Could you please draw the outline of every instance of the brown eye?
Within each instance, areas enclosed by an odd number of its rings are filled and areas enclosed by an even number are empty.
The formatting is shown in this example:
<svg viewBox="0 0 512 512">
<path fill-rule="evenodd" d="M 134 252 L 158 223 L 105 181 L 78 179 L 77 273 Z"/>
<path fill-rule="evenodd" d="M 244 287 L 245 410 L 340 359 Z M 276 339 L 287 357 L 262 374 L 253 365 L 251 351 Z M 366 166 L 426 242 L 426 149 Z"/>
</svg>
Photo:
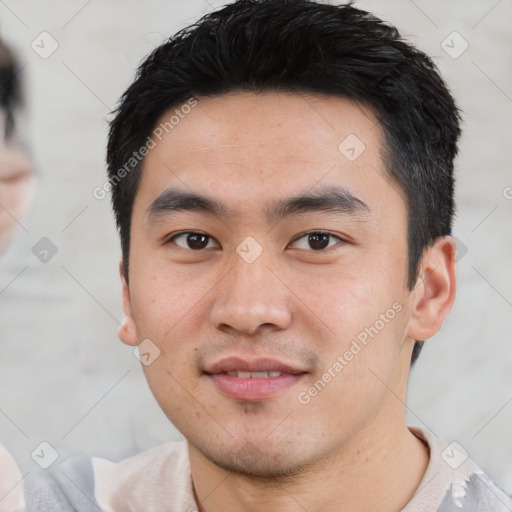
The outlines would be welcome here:
<svg viewBox="0 0 512 512">
<path fill-rule="evenodd" d="M 330 235 L 322 233 L 318 233 L 316 234 L 312 234 L 308 235 L 308 242 L 311 248 L 315 250 L 319 250 L 328 247 Z"/>
<path fill-rule="evenodd" d="M 207 248 L 212 247 L 211 243 L 215 245 L 211 236 L 201 233 L 189 232 L 186 232 L 173 236 L 170 241 L 174 241 L 178 246 L 184 249 L 201 250 Z"/>
<path fill-rule="evenodd" d="M 322 232 L 312 232 L 304 235 L 295 240 L 294 244 L 295 248 L 318 251 L 329 248 L 336 244 L 338 242 L 342 242 L 342 239 L 339 237 L 330 233 Z"/>
<path fill-rule="evenodd" d="M 202 249 L 206 247 L 208 243 L 208 237 L 204 235 L 200 234 L 189 234 L 186 239 L 188 246 L 192 249 Z"/>
</svg>

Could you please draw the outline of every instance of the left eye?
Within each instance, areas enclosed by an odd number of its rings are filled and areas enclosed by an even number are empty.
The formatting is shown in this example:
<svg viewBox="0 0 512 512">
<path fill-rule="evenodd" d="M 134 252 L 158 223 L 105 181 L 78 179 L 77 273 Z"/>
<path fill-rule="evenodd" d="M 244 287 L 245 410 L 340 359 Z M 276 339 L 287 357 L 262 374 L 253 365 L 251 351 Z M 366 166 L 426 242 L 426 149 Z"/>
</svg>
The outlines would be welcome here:
<svg viewBox="0 0 512 512">
<path fill-rule="evenodd" d="M 330 233 L 318 232 L 311 232 L 313 233 L 308 233 L 295 240 L 293 243 L 296 247 L 294 248 L 305 249 L 311 249 L 317 251 L 326 249 L 331 247 L 338 242 L 343 240 L 342 239 Z"/>
<path fill-rule="evenodd" d="M 185 249 L 200 250 L 208 248 L 217 246 L 212 237 L 202 233 L 190 232 L 185 232 L 174 236 L 168 241 L 173 241 L 180 247 Z"/>
</svg>

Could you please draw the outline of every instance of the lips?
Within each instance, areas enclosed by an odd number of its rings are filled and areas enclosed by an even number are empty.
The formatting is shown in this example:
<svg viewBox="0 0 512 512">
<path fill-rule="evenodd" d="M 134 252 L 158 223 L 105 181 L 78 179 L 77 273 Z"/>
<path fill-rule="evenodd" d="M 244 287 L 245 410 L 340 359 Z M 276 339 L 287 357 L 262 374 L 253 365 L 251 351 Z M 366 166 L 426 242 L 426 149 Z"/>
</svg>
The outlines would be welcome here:
<svg viewBox="0 0 512 512">
<path fill-rule="evenodd" d="M 231 398 L 247 401 L 258 401 L 273 398 L 279 395 L 302 379 L 308 373 L 304 368 L 269 358 L 250 360 L 237 357 L 228 357 L 205 367 L 204 374 L 220 393 Z"/>
</svg>

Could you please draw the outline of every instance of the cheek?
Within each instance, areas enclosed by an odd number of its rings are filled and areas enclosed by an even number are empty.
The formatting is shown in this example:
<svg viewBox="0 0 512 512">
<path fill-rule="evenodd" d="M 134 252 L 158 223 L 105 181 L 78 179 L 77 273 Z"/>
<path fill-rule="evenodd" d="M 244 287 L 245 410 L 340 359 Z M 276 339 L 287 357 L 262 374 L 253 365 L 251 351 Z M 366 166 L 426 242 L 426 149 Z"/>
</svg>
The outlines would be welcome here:
<svg viewBox="0 0 512 512">
<path fill-rule="evenodd" d="M 191 279 L 176 271 L 170 272 L 170 266 L 159 264 L 151 267 L 150 254 L 146 260 L 134 258 L 131 262 L 130 287 L 133 318 L 135 322 L 139 340 L 149 339 L 160 349 L 160 357 L 147 369 L 149 374 L 157 378 L 157 372 L 163 372 L 161 377 L 165 379 L 165 369 L 173 373 L 187 371 L 190 365 L 183 369 L 184 361 L 191 359 L 191 354 L 197 349 L 193 344 L 201 339 L 200 331 L 206 318 L 209 293 L 212 289 L 212 283 L 204 279 Z M 142 268 L 138 264 L 139 260 L 147 262 L 146 268 Z"/>
<path fill-rule="evenodd" d="M 153 262 L 150 252 L 146 255 L 138 254 L 131 257 L 130 266 L 130 286 L 132 302 L 133 315 L 138 327 L 146 328 L 154 332 L 164 333 L 176 324 L 186 319 L 187 315 L 193 310 L 195 306 L 200 306 L 201 298 L 205 296 L 211 286 L 205 279 L 188 277 L 181 272 L 179 267 L 159 262 Z"/>
<path fill-rule="evenodd" d="M 300 295 L 304 300 L 304 304 L 313 310 L 325 323 L 335 337 L 345 337 L 356 334 L 360 330 L 367 326 L 370 321 L 375 321 L 375 317 L 380 311 L 382 304 L 386 302 L 384 290 L 380 287 L 375 286 L 375 277 L 365 274 L 363 270 L 340 266 L 328 269 L 321 272 L 316 272 L 314 276 L 310 275 L 301 277 L 296 282 L 300 287 Z"/>
<path fill-rule="evenodd" d="M 197 421 L 202 410 L 197 399 L 199 395 L 197 387 L 198 383 L 198 371 L 193 362 L 194 347 L 186 346 L 186 340 L 179 340 L 179 338 L 172 338 L 172 343 L 168 340 L 163 344 L 160 356 L 150 365 L 142 367 L 150 390 L 161 408 L 175 427 L 182 431 L 190 421 Z M 211 404 L 208 409 L 211 410 Z"/>
<path fill-rule="evenodd" d="M 376 379 L 369 373 L 369 369 L 388 375 L 392 367 L 399 359 L 407 323 L 407 291 L 400 285 L 403 276 L 397 272 L 385 272 L 382 266 L 376 262 L 363 265 L 367 272 L 347 272 L 343 270 L 333 273 L 336 277 L 321 281 L 321 285 L 304 290 L 310 304 L 329 328 L 328 337 L 329 342 L 317 347 L 322 353 L 322 358 L 329 367 L 337 361 L 338 356 L 342 356 L 343 374 L 352 376 L 347 381 L 348 385 L 361 386 L 364 390 L 368 378 Z"/>
</svg>

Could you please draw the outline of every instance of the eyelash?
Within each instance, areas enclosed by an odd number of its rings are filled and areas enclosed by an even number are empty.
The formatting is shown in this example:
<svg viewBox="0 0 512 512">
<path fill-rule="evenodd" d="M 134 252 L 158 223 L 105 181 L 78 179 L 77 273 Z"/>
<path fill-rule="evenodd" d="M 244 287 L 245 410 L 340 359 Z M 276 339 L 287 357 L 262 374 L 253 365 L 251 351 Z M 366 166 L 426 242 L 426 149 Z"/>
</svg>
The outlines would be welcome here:
<svg viewBox="0 0 512 512">
<path fill-rule="evenodd" d="M 337 240 L 338 243 L 331 245 L 321 249 L 300 249 L 303 250 L 308 250 L 314 252 L 324 252 L 329 249 L 339 244 L 339 242 L 344 243 L 347 242 L 337 235 L 327 231 L 323 231 L 310 231 L 302 234 L 295 239 L 294 239 L 292 243 L 295 243 L 299 240 L 308 236 L 313 235 L 326 235 Z M 209 241 L 216 240 L 212 237 L 204 233 L 198 232 L 189 231 L 185 231 L 176 234 L 167 240 L 167 244 L 172 242 L 176 243 L 174 239 L 187 235 L 202 235 L 208 238 Z M 209 247 L 198 249 L 185 248 L 178 245 L 181 249 L 188 250 L 195 252 L 199 252 L 203 251 Z"/>
</svg>

